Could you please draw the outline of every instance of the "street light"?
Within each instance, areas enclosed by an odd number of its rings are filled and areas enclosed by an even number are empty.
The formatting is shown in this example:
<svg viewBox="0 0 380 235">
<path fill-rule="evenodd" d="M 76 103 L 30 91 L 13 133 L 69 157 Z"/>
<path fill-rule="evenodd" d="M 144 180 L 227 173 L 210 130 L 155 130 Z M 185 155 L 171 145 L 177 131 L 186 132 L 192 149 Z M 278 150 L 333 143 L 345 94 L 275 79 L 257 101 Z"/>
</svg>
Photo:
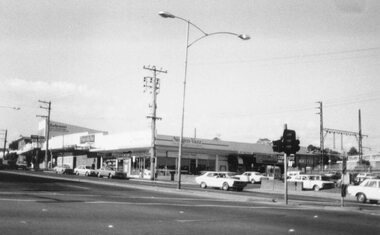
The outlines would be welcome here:
<svg viewBox="0 0 380 235">
<path fill-rule="evenodd" d="M 20 110 L 22 108 L 18 107 L 4 106 L 0 106 L 0 108 L 7 108 L 16 110 Z"/>
<path fill-rule="evenodd" d="M 188 55 L 188 51 L 189 47 L 204 38 L 215 35 L 224 34 L 234 35 L 243 40 L 249 40 L 251 36 L 244 34 L 238 34 L 230 32 L 221 32 L 207 33 L 199 27 L 188 20 L 183 18 L 164 11 L 161 11 L 158 13 L 161 17 L 166 18 L 176 18 L 181 20 L 187 23 L 186 47 L 185 58 L 184 79 L 183 86 L 182 113 L 181 130 L 179 143 L 178 164 L 178 184 L 177 188 L 180 189 L 181 187 L 181 165 L 182 151 L 183 139 L 184 121 L 185 103 L 186 85 L 187 75 Z M 203 35 L 200 37 L 191 42 L 189 42 L 189 35 L 190 25 L 191 25 L 200 31 Z"/>
</svg>

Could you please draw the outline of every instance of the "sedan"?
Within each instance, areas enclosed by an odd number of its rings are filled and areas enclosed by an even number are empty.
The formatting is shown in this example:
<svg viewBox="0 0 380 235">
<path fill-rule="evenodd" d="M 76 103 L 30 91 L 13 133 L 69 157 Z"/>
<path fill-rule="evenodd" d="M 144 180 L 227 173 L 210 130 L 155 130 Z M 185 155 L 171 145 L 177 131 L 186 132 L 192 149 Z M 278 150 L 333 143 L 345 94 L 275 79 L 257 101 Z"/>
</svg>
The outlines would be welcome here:
<svg viewBox="0 0 380 235">
<path fill-rule="evenodd" d="M 53 168 L 54 172 L 57 174 L 73 174 L 73 169 L 68 165 L 64 164 L 64 165 L 57 166 Z"/>
<path fill-rule="evenodd" d="M 348 186 L 347 190 L 348 194 L 349 194 L 356 197 L 358 202 L 363 203 L 364 203 L 368 200 L 372 203 L 377 203 L 380 199 L 380 179 L 366 179 L 359 185 L 352 185 Z"/>
<path fill-rule="evenodd" d="M 113 168 L 109 167 L 102 167 L 96 170 L 96 174 L 99 178 L 101 177 L 116 178 L 120 178 L 125 179 L 126 177 L 126 173 L 117 171 L 116 172 Z"/>
<path fill-rule="evenodd" d="M 268 177 L 267 177 L 262 174 L 258 172 L 253 171 L 244 172 L 244 173 L 240 175 L 235 175 L 235 177 L 237 177 L 241 180 L 247 182 L 251 182 L 253 184 L 259 182 L 264 179 L 268 179 Z"/>
<path fill-rule="evenodd" d="M 212 187 L 227 190 L 231 188 L 235 189 L 238 191 L 242 191 L 243 189 L 247 184 L 246 182 L 239 180 L 239 178 L 238 177 L 234 177 L 236 173 L 228 172 L 217 172 L 209 171 L 211 172 L 206 172 L 200 176 L 196 177 L 195 180 L 200 186 L 202 188 Z"/>
<path fill-rule="evenodd" d="M 74 174 L 79 175 L 92 176 L 96 175 L 96 173 L 94 169 L 93 169 L 89 166 L 83 165 L 81 165 L 79 166 L 74 169 Z"/>
</svg>

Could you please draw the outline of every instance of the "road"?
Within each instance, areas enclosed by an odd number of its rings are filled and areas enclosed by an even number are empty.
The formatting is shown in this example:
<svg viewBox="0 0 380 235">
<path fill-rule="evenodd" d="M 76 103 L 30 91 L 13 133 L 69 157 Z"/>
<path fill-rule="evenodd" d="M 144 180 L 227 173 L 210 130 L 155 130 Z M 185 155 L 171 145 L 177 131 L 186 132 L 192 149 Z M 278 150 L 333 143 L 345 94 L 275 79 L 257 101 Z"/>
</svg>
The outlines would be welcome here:
<svg viewBox="0 0 380 235">
<path fill-rule="evenodd" d="M 0 171 L 0 224 L 1 234 L 361 234 L 380 234 L 379 215 L 370 211 L 350 210 L 338 208 L 331 208 L 312 206 L 296 206 L 277 203 L 268 203 L 256 200 L 233 200 L 231 196 L 236 192 L 230 192 L 214 198 L 205 197 L 202 192 L 196 193 L 174 190 L 146 190 L 135 187 L 117 187 L 110 185 L 100 185 L 83 182 L 76 182 L 9 174 Z"/>
</svg>

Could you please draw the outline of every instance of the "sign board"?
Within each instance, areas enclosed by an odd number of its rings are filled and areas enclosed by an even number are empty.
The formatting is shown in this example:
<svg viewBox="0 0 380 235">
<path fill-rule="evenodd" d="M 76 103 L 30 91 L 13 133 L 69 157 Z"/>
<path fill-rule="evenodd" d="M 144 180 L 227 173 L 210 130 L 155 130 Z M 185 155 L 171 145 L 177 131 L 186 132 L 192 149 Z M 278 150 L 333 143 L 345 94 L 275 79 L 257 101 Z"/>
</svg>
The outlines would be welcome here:
<svg viewBox="0 0 380 235">
<path fill-rule="evenodd" d="M 45 140 L 45 137 L 43 136 L 35 135 L 31 135 L 31 139 L 34 140 L 42 140 L 40 141 Z"/>
<path fill-rule="evenodd" d="M 94 143 L 95 141 L 95 135 L 87 135 L 85 136 L 81 136 L 80 139 L 80 144 L 90 143 Z"/>
</svg>

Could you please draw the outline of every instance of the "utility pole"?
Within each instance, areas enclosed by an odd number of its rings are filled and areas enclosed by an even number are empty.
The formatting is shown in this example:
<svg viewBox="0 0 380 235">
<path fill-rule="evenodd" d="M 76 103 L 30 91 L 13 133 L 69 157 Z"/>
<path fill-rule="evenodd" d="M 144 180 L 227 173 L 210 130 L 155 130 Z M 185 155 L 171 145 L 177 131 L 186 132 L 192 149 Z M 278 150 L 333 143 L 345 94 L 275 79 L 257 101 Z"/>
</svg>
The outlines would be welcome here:
<svg viewBox="0 0 380 235">
<path fill-rule="evenodd" d="M 4 133 L 4 140 L 3 155 L 3 159 L 5 159 L 6 144 L 7 142 L 7 129 L 2 131 L 6 131 Z"/>
<path fill-rule="evenodd" d="M 46 144 L 45 151 L 45 161 L 44 168 L 47 169 L 48 169 L 49 165 L 48 167 L 49 153 L 48 155 L 49 148 L 49 144 L 50 126 L 50 121 L 51 105 L 51 101 L 47 102 L 48 101 L 43 101 L 39 100 L 37 101 L 44 104 L 48 106 L 40 106 L 40 108 L 45 109 L 48 111 L 48 115 L 47 116 L 43 115 L 37 115 L 37 117 L 40 117 L 45 118 L 46 122 L 45 131 Z"/>
<path fill-rule="evenodd" d="M 359 133 L 358 144 L 359 150 L 358 148 L 359 154 L 359 163 L 361 166 L 362 162 L 363 154 L 362 141 L 362 137 L 361 120 L 361 112 L 360 108 L 358 112 L 359 126 Z"/>
<path fill-rule="evenodd" d="M 321 159 L 321 167 L 323 172 L 323 168 L 324 152 L 324 143 L 323 126 L 323 106 L 322 101 L 318 101 L 317 104 L 318 102 L 320 106 L 316 108 L 319 109 L 319 113 L 315 113 L 320 115 L 320 143 Z"/>
<path fill-rule="evenodd" d="M 149 89 L 151 94 L 152 94 L 152 114 L 151 116 L 147 116 L 147 118 L 151 118 L 152 122 L 151 126 L 152 136 L 151 146 L 150 157 L 150 170 L 151 174 L 150 176 L 150 180 L 154 180 L 155 178 L 155 170 L 156 148 L 156 120 L 161 120 L 161 118 L 156 116 L 157 103 L 156 98 L 157 100 L 157 94 L 159 93 L 160 85 L 160 79 L 156 77 L 158 73 L 166 73 L 168 72 L 161 69 L 157 69 L 155 66 L 149 67 L 151 66 L 144 66 L 143 69 L 148 70 L 153 72 L 153 77 L 144 77 L 144 92 L 148 89 Z"/>
</svg>

